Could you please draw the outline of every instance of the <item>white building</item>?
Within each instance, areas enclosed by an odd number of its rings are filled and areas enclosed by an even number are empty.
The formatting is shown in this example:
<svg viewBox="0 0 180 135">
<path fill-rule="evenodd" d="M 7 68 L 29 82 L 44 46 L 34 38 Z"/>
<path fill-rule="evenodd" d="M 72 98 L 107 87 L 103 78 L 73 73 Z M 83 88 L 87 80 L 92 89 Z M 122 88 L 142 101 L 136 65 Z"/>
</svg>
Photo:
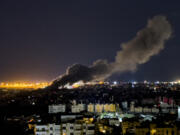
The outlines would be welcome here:
<svg viewBox="0 0 180 135">
<path fill-rule="evenodd" d="M 159 113 L 159 109 L 157 108 L 152 108 L 152 113 Z"/>
<path fill-rule="evenodd" d="M 35 135 L 95 135 L 95 125 L 93 124 L 87 124 L 83 123 L 85 124 L 69 123 L 64 123 L 66 124 L 57 125 L 53 124 L 41 125 L 35 125 L 35 131 L 34 129 Z"/>
<path fill-rule="evenodd" d="M 161 102 L 160 103 L 160 107 L 163 108 L 167 108 L 172 106 L 167 103 Z"/>
<path fill-rule="evenodd" d="M 109 125 L 114 126 L 120 126 L 120 122 L 119 119 L 109 119 Z"/>
<path fill-rule="evenodd" d="M 49 105 L 48 109 L 49 107 L 49 113 L 56 113 L 65 112 L 66 108 L 66 105 L 58 104 L 60 105 Z"/>
<path fill-rule="evenodd" d="M 169 113 L 170 110 L 167 108 L 161 108 L 161 112 L 164 113 Z"/>
<path fill-rule="evenodd" d="M 136 104 L 132 101 L 130 105 L 130 112 L 134 112 L 135 105 Z"/>
<path fill-rule="evenodd" d="M 53 124 L 49 124 L 47 125 L 35 125 L 35 130 L 34 128 L 35 135 L 61 135 L 62 131 L 61 133 L 61 127 L 62 126 Z"/>
<path fill-rule="evenodd" d="M 71 108 L 71 112 L 74 113 L 79 113 L 83 111 L 85 111 L 85 104 L 78 104 L 76 105 L 72 105 Z"/>
<path fill-rule="evenodd" d="M 93 124 L 87 124 L 83 123 L 85 124 L 81 124 L 73 123 L 75 124 L 69 123 L 65 123 L 67 124 L 62 124 L 62 134 L 65 135 L 83 135 L 81 134 L 86 135 L 94 135 L 95 133 L 95 129 L 94 131 L 95 125 Z"/>
<path fill-rule="evenodd" d="M 122 102 L 122 105 L 123 109 L 128 109 L 128 105 L 127 101 L 123 101 L 125 102 Z"/>
<path fill-rule="evenodd" d="M 144 107 L 143 110 L 144 113 L 151 113 L 152 111 L 152 109 L 147 107 Z"/>
<path fill-rule="evenodd" d="M 82 118 L 84 116 L 80 115 L 61 115 L 61 122 L 66 123 L 68 121 L 75 120 L 79 118 Z"/>
<path fill-rule="evenodd" d="M 178 118 L 180 121 L 180 105 L 178 108 Z"/>
<path fill-rule="evenodd" d="M 143 109 L 142 107 L 135 107 L 134 110 L 135 113 L 142 113 Z"/>
</svg>

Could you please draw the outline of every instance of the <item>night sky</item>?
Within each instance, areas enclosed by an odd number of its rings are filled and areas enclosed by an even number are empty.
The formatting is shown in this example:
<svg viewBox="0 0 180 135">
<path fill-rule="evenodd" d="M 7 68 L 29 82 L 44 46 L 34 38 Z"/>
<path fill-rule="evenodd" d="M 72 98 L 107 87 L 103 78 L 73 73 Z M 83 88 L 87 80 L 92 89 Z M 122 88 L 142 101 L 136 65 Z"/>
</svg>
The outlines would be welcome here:
<svg viewBox="0 0 180 135">
<path fill-rule="evenodd" d="M 120 50 L 120 44 L 129 40 L 135 36 L 137 31 L 145 27 L 148 19 L 156 15 L 165 15 L 171 23 L 174 31 L 171 39 L 166 43 L 166 47 L 160 54 L 155 56 L 146 64 L 139 66 L 137 73 L 127 73 L 119 75 L 113 75 L 111 80 L 132 81 L 134 80 L 139 81 L 145 80 L 154 81 L 158 80 L 163 81 L 173 81 L 180 78 L 180 61 L 179 63 L 180 53 L 180 0 L 169 0 L 119 0 L 115 1 L 105 0 L 84 0 L 80 1 L 76 0 L 60 2 L 62 0 L 54 1 L 26 0 L 21 1 L 13 0 L 1 0 L 0 3 L 0 81 L 17 81 L 21 80 L 38 81 L 51 81 L 59 75 L 65 72 L 66 68 L 72 64 L 79 63 L 86 65 L 91 65 L 92 62 L 98 59 L 106 59 L 110 61 L 113 61 L 117 51 Z"/>
</svg>

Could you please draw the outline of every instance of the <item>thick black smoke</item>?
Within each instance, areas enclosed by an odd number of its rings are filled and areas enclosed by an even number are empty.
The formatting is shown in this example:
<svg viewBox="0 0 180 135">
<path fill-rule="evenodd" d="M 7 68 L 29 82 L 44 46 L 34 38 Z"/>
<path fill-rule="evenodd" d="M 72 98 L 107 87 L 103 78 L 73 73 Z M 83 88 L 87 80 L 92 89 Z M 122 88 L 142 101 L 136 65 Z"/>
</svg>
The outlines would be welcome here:
<svg viewBox="0 0 180 135">
<path fill-rule="evenodd" d="M 140 30 L 134 38 L 126 43 L 123 43 L 121 46 L 122 50 L 118 51 L 114 62 L 110 63 L 109 63 L 105 60 L 99 60 L 93 63 L 93 65 L 89 67 L 83 65 L 77 64 L 73 65 L 67 69 L 66 73 L 63 75 L 57 78 L 53 83 L 53 85 L 57 87 L 66 85 L 67 83 L 71 84 L 76 82 L 79 81 L 83 81 L 85 82 L 95 80 L 102 80 L 107 78 L 113 74 L 114 73 L 121 73 L 131 71 L 131 72 L 136 71 L 138 65 L 148 62 L 152 56 L 157 55 L 164 47 L 165 41 L 169 39 L 170 38 L 172 33 L 172 29 L 170 24 L 167 20 L 165 16 L 156 16 L 149 20 L 147 25 L 144 29 Z"/>
<path fill-rule="evenodd" d="M 111 70 L 109 68 L 109 64 L 104 60 L 97 60 L 93 65 L 89 67 L 79 64 L 75 64 L 69 67 L 68 68 L 65 74 L 59 77 L 53 82 L 52 86 L 56 87 L 63 86 L 67 84 L 72 84 L 79 81 L 87 82 L 93 80 L 100 80 L 105 78 L 105 73 L 109 73 Z"/>
</svg>

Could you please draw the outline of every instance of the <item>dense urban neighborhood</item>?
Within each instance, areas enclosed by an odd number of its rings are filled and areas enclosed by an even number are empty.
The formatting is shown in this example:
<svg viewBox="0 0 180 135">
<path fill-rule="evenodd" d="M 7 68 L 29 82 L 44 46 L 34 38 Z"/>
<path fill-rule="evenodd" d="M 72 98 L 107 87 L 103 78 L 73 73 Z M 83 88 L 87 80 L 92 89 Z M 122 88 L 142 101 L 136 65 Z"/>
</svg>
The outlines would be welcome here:
<svg viewBox="0 0 180 135">
<path fill-rule="evenodd" d="M 176 135 L 180 133 L 180 106 L 180 84 L 177 82 L 154 82 L 154 83 L 145 81 L 145 82 L 101 82 L 94 84 L 76 85 L 72 87 L 66 87 L 66 86 L 55 89 L 50 86 L 44 89 L 33 90 L 23 90 L 1 89 L 0 102 L 2 131 L 3 130 L 11 133 L 16 132 L 20 134 L 34 135 L 100 135 L 106 134 L 111 135 L 118 134 L 126 135 L 130 134 L 135 135 Z M 7 130 L 9 126 L 11 130 Z"/>
</svg>

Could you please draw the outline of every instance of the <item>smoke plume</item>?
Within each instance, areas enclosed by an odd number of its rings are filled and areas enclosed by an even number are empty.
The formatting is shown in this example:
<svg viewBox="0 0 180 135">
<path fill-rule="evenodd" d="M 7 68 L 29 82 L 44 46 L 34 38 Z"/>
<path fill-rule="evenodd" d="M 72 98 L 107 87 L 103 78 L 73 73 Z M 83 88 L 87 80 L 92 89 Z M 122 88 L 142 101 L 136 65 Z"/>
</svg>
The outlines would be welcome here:
<svg viewBox="0 0 180 135">
<path fill-rule="evenodd" d="M 53 83 L 54 86 L 63 86 L 67 84 L 67 83 L 71 84 L 78 81 L 83 81 L 85 82 L 95 80 L 103 80 L 107 78 L 113 74 L 114 73 L 120 73 L 129 72 L 129 71 L 133 72 L 137 70 L 138 65 L 143 64 L 149 61 L 151 57 L 158 54 L 164 47 L 166 39 L 167 41 L 171 36 L 172 32 L 172 28 L 170 24 L 167 20 L 165 16 L 156 16 L 149 20 L 148 21 L 147 26 L 143 29 L 137 32 L 136 36 L 131 40 L 125 43 L 121 43 L 121 50 L 117 52 L 117 54 L 115 58 L 115 62 L 109 63 L 105 60 L 99 60 L 95 61 L 92 65 L 88 67 L 83 65 L 77 64 L 75 64 L 68 68 L 65 74 L 57 78 Z"/>
</svg>

